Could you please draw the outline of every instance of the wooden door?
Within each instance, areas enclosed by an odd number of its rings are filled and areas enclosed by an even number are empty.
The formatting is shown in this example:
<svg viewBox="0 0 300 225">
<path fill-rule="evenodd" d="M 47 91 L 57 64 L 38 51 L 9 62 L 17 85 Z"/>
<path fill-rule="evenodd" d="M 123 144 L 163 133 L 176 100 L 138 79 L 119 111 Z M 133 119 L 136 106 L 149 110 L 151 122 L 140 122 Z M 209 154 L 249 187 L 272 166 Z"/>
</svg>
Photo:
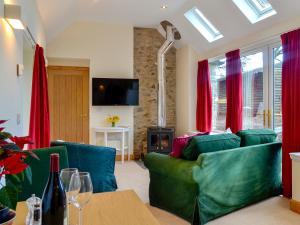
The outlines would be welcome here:
<svg viewBox="0 0 300 225">
<path fill-rule="evenodd" d="M 50 110 L 51 140 L 61 140 L 73 142 L 89 143 L 89 68 L 83 67 L 50 66 L 47 67 L 48 75 L 49 97 Z"/>
</svg>

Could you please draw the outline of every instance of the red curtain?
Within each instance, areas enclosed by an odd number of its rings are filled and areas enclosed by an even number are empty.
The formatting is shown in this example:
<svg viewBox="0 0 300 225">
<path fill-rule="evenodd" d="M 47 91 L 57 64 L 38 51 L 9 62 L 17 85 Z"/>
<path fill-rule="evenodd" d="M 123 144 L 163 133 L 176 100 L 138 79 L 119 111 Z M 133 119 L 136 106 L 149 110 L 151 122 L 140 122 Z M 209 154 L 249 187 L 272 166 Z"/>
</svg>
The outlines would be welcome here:
<svg viewBox="0 0 300 225">
<path fill-rule="evenodd" d="M 299 135 L 300 119 L 299 114 L 300 116 L 300 29 L 297 30 L 281 35 L 283 50 L 282 80 L 282 115 L 283 135 L 282 139 L 283 145 L 283 160 L 282 164 L 283 174 L 282 173 L 283 181 L 283 195 L 290 198 L 292 195 L 292 177 L 291 160 L 289 154 L 291 152 L 300 152 L 300 140 Z"/>
<path fill-rule="evenodd" d="M 212 128 L 212 93 L 211 89 L 210 76 L 208 60 L 205 60 L 198 62 L 197 89 L 197 100 L 196 121 L 196 127 L 198 131 L 205 132 L 210 132 Z"/>
<path fill-rule="evenodd" d="M 30 117 L 29 135 L 34 143 L 29 145 L 29 149 L 41 148 L 50 146 L 50 127 L 49 110 L 48 89 L 48 85 L 46 69 L 45 64 L 44 52 L 43 48 L 38 45 L 36 45 L 34 65 L 33 71 L 32 86 L 31 106 Z"/>
<path fill-rule="evenodd" d="M 226 53 L 226 97 L 227 101 L 226 124 L 226 129 L 230 128 L 233 133 L 235 133 L 242 129 L 243 123 L 243 97 L 242 74 L 242 69 L 240 57 L 240 50 L 236 50 Z"/>
</svg>

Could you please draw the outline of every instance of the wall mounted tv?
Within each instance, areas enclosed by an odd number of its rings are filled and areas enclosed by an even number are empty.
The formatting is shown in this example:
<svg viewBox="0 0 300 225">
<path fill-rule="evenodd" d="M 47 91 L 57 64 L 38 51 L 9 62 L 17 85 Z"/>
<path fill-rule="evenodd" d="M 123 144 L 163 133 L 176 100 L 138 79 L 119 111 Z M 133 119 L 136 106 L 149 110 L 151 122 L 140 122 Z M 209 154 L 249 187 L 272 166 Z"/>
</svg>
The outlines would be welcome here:
<svg viewBox="0 0 300 225">
<path fill-rule="evenodd" d="M 92 78 L 92 105 L 95 106 L 134 106 L 139 105 L 139 79 L 124 79 L 102 78 Z"/>
</svg>

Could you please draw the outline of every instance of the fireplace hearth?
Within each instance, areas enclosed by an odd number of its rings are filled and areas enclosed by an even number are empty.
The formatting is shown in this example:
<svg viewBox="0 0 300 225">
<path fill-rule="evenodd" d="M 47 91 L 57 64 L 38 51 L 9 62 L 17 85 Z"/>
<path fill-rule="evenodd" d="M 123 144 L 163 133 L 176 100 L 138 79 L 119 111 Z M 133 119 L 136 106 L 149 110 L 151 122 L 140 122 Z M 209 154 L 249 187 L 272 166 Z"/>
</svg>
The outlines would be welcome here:
<svg viewBox="0 0 300 225">
<path fill-rule="evenodd" d="M 174 136 L 174 128 L 160 127 L 149 127 L 147 130 L 147 153 L 154 152 L 165 154 L 169 154 L 172 150 L 172 144 Z"/>
</svg>

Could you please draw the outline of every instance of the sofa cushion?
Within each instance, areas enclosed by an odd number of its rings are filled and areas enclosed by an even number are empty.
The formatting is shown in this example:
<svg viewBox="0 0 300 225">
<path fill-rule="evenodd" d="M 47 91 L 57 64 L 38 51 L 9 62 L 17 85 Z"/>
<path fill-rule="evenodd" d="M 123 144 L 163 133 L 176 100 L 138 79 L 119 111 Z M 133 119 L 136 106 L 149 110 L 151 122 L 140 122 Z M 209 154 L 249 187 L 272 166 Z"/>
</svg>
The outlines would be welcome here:
<svg viewBox="0 0 300 225">
<path fill-rule="evenodd" d="M 172 149 L 172 153 L 171 151 L 170 156 L 171 156 L 175 158 L 180 158 L 184 149 L 188 144 L 192 137 L 197 136 L 205 135 L 210 134 L 207 132 L 200 132 L 190 135 L 186 135 L 177 137 L 173 139 Z"/>
<path fill-rule="evenodd" d="M 248 130 L 242 130 L 237 133 L 237 134 L 241 139 L 241 147 L 249 146 L 253 145 L 257 145 L 262 144 L 274 142 L 276 139 L 277 135 L 273 130 L 269 129 L 250 129 Z"/>
<path fill-rule="evenodd" d="M 198 158 L 199 154 L 204 153 L 213 152 L 230 149 L 236 148 L 240 147 L 240 138 L 237 136 L 233 134 L 219 134 L 217 135 L 211 135 L 197 136 L 193 137 L 191 141 L 187 147 L 183 150 L 183 158 L 187 159 L 188 160 L 195 160 Z"/>
</svg>

